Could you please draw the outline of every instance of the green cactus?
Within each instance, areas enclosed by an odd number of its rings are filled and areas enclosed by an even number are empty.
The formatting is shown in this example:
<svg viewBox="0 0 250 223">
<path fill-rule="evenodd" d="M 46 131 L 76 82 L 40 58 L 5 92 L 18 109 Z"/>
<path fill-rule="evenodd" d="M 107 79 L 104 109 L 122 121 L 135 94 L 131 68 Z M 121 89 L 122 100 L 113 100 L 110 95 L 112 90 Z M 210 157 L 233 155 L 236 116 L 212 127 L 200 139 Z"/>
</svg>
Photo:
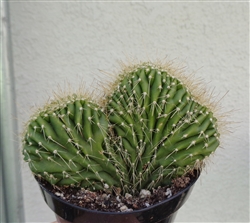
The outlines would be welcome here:
<svg viewBox="0 0 250 223">
<path fill-rule="evenodd" d="M 43 178 L 54 185 L 75 185 L 94 190 L 110 188 L 123 194 L 127 192 L 134 194 L 138 193 L 142 189 L 150 189 L 163 185 L 169 184 L 171 180 L 192 170 L 203 167 L 204 159 L 214 152 L 219 145 L 219 137 L 217 121 L 209 107 L 202 105 L 189 89 L 189 84 L 185 85 L 176 77 L 172 71 L 160 66 L 149 63 L 143 63 L 138 65 L 127 67 L 118 77 L 111 88 L 102 106 L 80 93 L 67 96 L 58 96 L 36 112 L 27 124 L 23 139 L 23 150 L 24 160 L 28 162 L 31 171 L 37 176 Z"/>
<path fill-rule="evenodd" d="M 122 151 L 126 151 L 126 155 L 124 160 L 128 168 L 129 178 L 131 183 L 130 187 L 133 191 L 137 191 L 143 188 L 151 189 L 160 185 L 166 185 L 174 178 L 180 176 L 189 171 L 195 168 L 201 168 L 203 164 L 203 160 L 213 152 L 219 146 L 219 134 L 217 128 L 217 121 L 212 112 L 206 107 L 198 103 L 192 94 L 184 84 L 165 69 L 150 63 L 144 63 L 126 68 L 115 83 L 111 94 L 108 99 L 106 110 L 110 122 L 113 126 L 114 135 L 121 141 L 116 146 Z"/>
<path fill-rule="evenodd" d="M 120 179 L 119 172 L 122 170 L 113 161 L 114 165 L 109 161 L 116 157 L 109 144 L 108 129 L 108 120 L 100 107 L 93 102 L 81 95 L 74 95 L 58 98 L 45 106 L 36 113 L 29 122 L 27 126 L 23 142 L 23 150 L 24 160 L 28 162 L 30 168 L 34 174 L 45 179 L 52 184 L 61 185 L 77 185 L 83 187 L 89 187 L 92 189 L 100 189 L 106 186 L 120 186 Z M 117 157 L 116 159 L 120 167 L 123 161 Z"/>
</svg>

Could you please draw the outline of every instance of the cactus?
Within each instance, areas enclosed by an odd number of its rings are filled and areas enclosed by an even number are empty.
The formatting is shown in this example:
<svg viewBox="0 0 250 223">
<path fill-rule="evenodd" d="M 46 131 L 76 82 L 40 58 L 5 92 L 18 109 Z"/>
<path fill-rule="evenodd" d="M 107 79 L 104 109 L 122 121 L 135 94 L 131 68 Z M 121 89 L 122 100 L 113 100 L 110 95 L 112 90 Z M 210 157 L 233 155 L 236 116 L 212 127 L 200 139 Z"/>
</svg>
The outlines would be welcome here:
<svg viewBox="0 0 250 223">
<path fill-rule="evenodd" d="M 112 154 L 112 147 L 109 146 L 108 129 L 108 120 L 100 107 L 89 99 L 80 94 L 78 95 L 74 94 L 66 97 L 60 97 L 50 102 L 36 112 L 27 125 L 23 141 L 23 150 L 24 160 L 28 162 L 30 168 L 35 175 L 43 178 L 54 185 L 77 185 L 83 187 L 88 187 L 92 189 L 100 189 L 106 186 L 120 186 L 119 169 L 109 161 L 116 155 Z M 123 162 L 118 157 L 119 165 Z"/>
<path fill-rule="evenodd" d="M 212 112 L 206 106 L 202 106 L 197 100 L 198 100 L 180 80 L 173 76 L 176 72 L 151 63 L 143 63 L 138 65 L 127 67 L 119 76 L 112 88 L 112 92 L 108 99 L 106 110 L 110 122 L 113 126 L 114 134 L 120 143 L 115 144 L 120 151 L 125 151 L 124 160 L 128 168 L 129 177 L 132 191 L 137 191 L 143 188 L 151 189 L 160 185 L 165 185 L 170 183 L 173 178 L 180 176 L 196 168 L 202 168 L 204 159 L 214 152 L 219 145 L 219 135 L 217 125 L 217 121 Z"/>
<path fill-rule="evenodd" d="M 209 107 L 209 103 L 202 105 L 198 97 L 190 91 L 190 84 L 184 84 L 181 77 L 173 76 L 177 73 L 163 66 L 147 63 L 142 63 L 125 68 L 113 84 L 103 102 L 102 106 L 95 102 L 91 98 L 79 93 L 65 96 L 58 96 L 36 112 L 27 124 L 23 139 L 23 150 L 24 160 L 28 162 L 31 171 L 37 176 L 45 179 L 53 185 L 75 185 L 93 190 L 111 189 L 117 192 L 136 194 L 142 189 L 149 189 L 168 184 L 175 178 L 195 169 L 202 169 L 205 160 L 219 145 L 219 135 L 217 121 Z"/>
</svg>

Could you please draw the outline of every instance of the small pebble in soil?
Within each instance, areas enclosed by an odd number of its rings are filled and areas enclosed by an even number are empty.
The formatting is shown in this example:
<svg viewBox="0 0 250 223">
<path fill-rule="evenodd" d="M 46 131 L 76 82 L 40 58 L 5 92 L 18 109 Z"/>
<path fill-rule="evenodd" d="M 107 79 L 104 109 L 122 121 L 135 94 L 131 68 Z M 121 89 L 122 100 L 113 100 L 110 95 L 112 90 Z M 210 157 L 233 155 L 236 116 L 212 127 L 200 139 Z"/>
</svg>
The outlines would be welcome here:
<svg viewBox="0 0 250 223">
<path fill-rule="evenodd" d="M 109 185 L 108 184 L 104 184 L 104 188 L 107 189 L 109 189 Z"/>
<path fill-rule="evenodd" d="M 151 192 L 148 190 L 142 189 L 140 192 L 140 198 L 144 198 L 149 197 L 151 196 Z"/>
<path fill-rule="evenodd" d="M 132 195 L 128 193 L 126 193 L 125 196 L 126 199 L 128 199 L 132 198 Z"/>
<path fill-rule="evenodd" d="M 118 202 L 121 202 L 121 200 L 119 196 L 117 196 L 116 199 Z"/>
<path fill-rule="evenodd" d="M 172 190 L 171 192 L 170 188 L 167 188 L 166 192 L 165 193 L 166 197 L 169 198 L 172 196 Z"/>
<path fill-rule="evenodd" d="M 120 207 L 120 211 L 122 212 L 126 212 L 133 211 L 133 209 L 129 209 L 126 205 L 122 205 L 124 206 Z"/>
</svg>

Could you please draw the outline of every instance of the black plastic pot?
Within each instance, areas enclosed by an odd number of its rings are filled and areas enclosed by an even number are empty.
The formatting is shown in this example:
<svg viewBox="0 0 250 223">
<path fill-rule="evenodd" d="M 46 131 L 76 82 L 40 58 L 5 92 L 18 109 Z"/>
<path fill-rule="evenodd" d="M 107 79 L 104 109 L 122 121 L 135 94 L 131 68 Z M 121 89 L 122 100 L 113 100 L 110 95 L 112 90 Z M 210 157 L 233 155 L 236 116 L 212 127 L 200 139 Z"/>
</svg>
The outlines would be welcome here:
<svg viewBox="0 0 250 223">
<path fill-rule="evenodd" d="M 185 202 L 189 196 L 199 176 L 191 182 L 191 184 L 180 192 L 168 199 L 160 203 L 151 206 L 147 208 L 130 212 L 109 212 L 95 211 L 84 208 L 79 207 L 66 202 L 49 191 L 40 184 L 40 188 L 45 201 L 51 209 L 55 212 L 57 219 L 58 223 L 117 223 L 169 223 L 173 222 L 178 210 Z"/>
</svg>

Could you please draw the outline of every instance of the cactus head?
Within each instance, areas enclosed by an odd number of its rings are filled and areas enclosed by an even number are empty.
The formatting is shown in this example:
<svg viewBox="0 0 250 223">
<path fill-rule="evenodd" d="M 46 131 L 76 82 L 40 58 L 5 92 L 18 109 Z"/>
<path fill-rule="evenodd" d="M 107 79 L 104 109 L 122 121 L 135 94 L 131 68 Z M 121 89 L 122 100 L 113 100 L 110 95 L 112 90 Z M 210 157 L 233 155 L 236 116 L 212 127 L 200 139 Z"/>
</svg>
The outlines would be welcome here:
<svg viewBox="0 0 250 223">
<path fill-rule="evenodd" d="M 60 97 L 48 103 L 33 116 L 27 125 L 23 141 L 23 150 L 24 160 L 28 162 L 30 168 L 35 175 L 43 178 L 52 184 L 61 185 L 77 185 L 83 187 L 94 189 L 100 189 L 106 186 L 120 186 L 120 179 L 117 173 L 117 168 L 110 161 L 112 158 L 112 149 L 109 145 L 108 128 L 108 120 L 100 107 L 89 99 L 82 95 L 73 94 L 65 97 Z"/>
<path fill-rule="evenodd" d="M 124 160 L 128 168 L 130 182 L 133 191 L 137 191 L 143 188 L 151 189 L 151 188 L 170 183 L 173 178 L 180 176 L 194 169 L 202 167 L 205 158 L 215 151 L 219 144 L 219 135 L 217 127 L 217 121 L 212 112 L 209 108 L 199 103 L 197 97 L 193 96 L 184 82 L 174 76 L 174 72 L 161 66 L 149 63 L 143 63 L 138 65 L 125 68 L 123 72 L 118 78 L 113 86 L 113 91 L 108 98 L 106 109 L 109 120 L 113 126 L 113 130 L 118 142 L 116 145 L 124 154 Z"/>
</svg>

